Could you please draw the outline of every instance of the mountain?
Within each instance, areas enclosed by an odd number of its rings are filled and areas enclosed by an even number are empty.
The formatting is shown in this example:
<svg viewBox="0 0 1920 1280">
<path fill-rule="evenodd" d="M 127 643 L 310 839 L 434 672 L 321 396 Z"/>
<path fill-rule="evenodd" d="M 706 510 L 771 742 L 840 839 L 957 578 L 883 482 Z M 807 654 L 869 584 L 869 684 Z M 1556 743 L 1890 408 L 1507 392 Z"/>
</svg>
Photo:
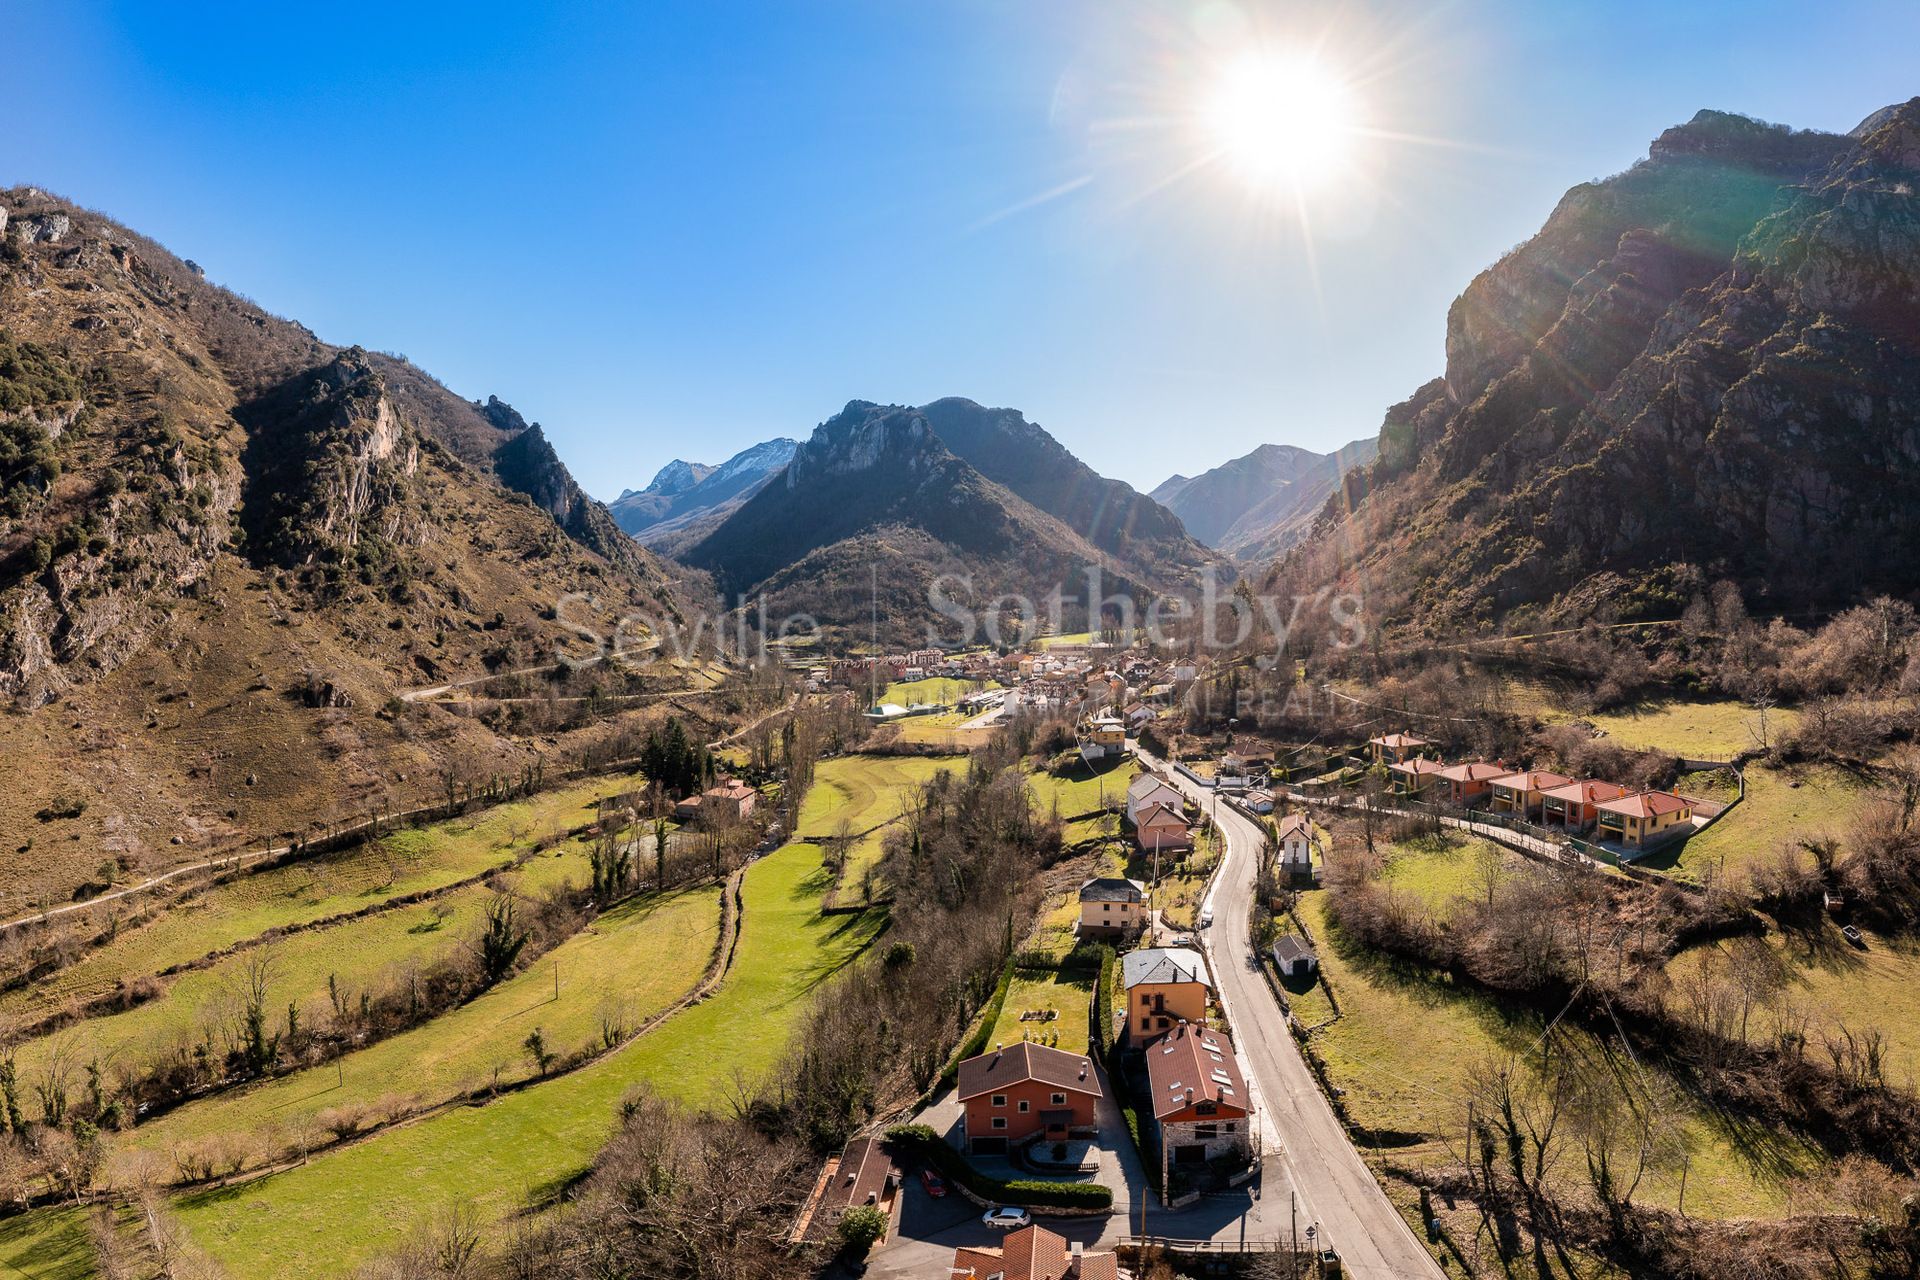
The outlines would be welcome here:
<svg viewBox="0 0 1920 1280">
<path fill-rule="evenodd" d="M 1039 601 L 1057 586 L 1084 598 L 1086 569 L 1099 567 L 1104 591 L 1141 597 L 1182 579 L 1207 558 L 1204 550 L 1183 534 L 1175 518 L 1123 485 L 1102 480 L 1012 411 L 982 409 L 968 401 L 941 401 L 926 408 L 853 401 L 797 448 L 784 471 L 681 554 L 688 563 L 710 571 L 726 592 L 767 596 L 773 612 L 804 611 L 826 624 L 865 631 L 873 586 L 882 592 L 880 612 L 892 637 L 925 637 L 932 583 L 942 574 L 965 575 L 975 604 L 1010 591 Z M 984 455 L 1011 433 L 1018 458 L 1045 459 L 1065 477 L 1015 476 L 1019 461 L 996 460 L 994 470 L 1020 480 L 1020 487 L 1083 519 L 1080 525 L 1038 505 L 1016 488 L 991 477 L 950 442 L 935 421 L 945 422 L 972 452 Z M 1066 617 L 1085 622 L 1083 603 Z"/>
<path fill-rule="evenodd" d="M 1209 546 L 1249 561 L 1269 561 L 1303 536 L 1331 494 L 1338 490 L 1346 472 L 1371 461 L 1377 447 L 1373 440 L 1353 442 L 1330 454 L 1319 454 L 1296 446 L 1267 444 L 1196 477 L 1173 476 L 1148 495 L 1178 516 L 1190 534 Z"/>
<path fill-rule="evenodd" d="M 625 492 L 608 507 L 621 529 L 650 547 L 693 540 L 733 511 L 788 463 L 798 445 L 793 439 L 779 438 L 752 446 L 716 467 L 676 460 L 664 466 L 645 490 Z"/>
<path fill-rule="evenodd" d="M 1069 525 L 1095 547 L 1133 564 L 1196 564 L 1206 558 L 1172 512 L 1120 481 L 1105 479 L 1015 409 L 989 409 L 965 398 L 945 398 L 926 405 L 920 411 L 944 444 L 988 479 L 1004 486 L 1034 506 Z"/>
<path fill-rule="evenodd" d="M 400 699 L 407 690 L 551 659 L 556 643 L 579 639 L 561 603 L 590 596 L 608 613 L 679 614 L 685 577 L 627 539 L 575 482 L 540 431 L 498 400 L 470 404 L 400 358 L 332 344 L 205 280 L 199 269 L 125 227 L 34 188 L 0 189 L 0 702 L 0 749 L 11 771 L 0 824 L 35 852 L 0 867 L 0 907 L 11 911 L 29 891 L 64 896 L 105 861 L 146 868 L 307 829 L 310 823 L 428 800 L 453 776 L 509 775 L 567 748 L 567 731 L 525 741 L 476 719 Z M 85 816 L 49 829 L 36 813 L 78 807 Z"/>
<path fill-rule="evenodd" d="M 1479 275 L 1449 310 L 1446 373 L 1388 412 L 1374 463 L 1349 476 L 1344 502 L 1281 562 L 1276 577 L 1298 587 L 1339 583 L 1367 592 L 1374 617 L 1443 627 L 1480 626 L 1522 605 L 1547 618 L 1670 616 L 1708 579 L 1729 578 L 1763 609 L 1825 608 L 1882 592 L 1911 597 L 1920 581 L 1911 553 L 1920 537 L 1920 98 L 1877 113 L 1848 135 L 1798 131 L 1710 110 L 1663 134 L 1633 169 L 1568 191 L 1539 233 Z"/>
<path fill-rule="evenodd" d="M 623 499 L 642 494 L 671 497 L 683 493 L 711 475 L 715 468 L 706 464 L 693 463 L 677 459 L 670 462 L 659 471 L 645 490 L 624 490 L 620 496 Z"/>
</svg>

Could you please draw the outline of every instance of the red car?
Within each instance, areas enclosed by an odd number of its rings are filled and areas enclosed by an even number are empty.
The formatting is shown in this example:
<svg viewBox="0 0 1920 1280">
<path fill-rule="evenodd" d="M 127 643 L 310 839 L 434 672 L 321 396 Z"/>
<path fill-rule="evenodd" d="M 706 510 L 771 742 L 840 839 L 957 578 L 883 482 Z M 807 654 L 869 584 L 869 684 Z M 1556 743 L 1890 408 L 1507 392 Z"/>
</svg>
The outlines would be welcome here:
<svg viewBox="0 0 1920 1280">
<path fill-rule="evenodd" d="M 943 1179 L 936 1173 L 930 1169 L 924 1169 L 920 1176 L 924 1189 L 929 1196 L 935 1198 L 945 1197 L 946 1189 Z"/>
</svg>

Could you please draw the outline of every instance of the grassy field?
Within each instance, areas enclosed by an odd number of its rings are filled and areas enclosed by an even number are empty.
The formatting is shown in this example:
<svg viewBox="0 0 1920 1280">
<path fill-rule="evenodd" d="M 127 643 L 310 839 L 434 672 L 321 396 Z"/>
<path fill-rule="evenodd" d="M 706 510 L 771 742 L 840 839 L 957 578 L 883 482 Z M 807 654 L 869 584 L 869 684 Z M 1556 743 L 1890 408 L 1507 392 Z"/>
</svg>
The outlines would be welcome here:
<svg viewBox="0 0 1920 1280">
<path fill-rule="evenodd" d="M 1831 925 L 1809 939 L 1768 933 L 1765 942 L 1776 963 L 1781 984 L 1777 1009 L 1758 1012 L 1749 1024 L 1749 1035 L 1759 1042 L 1768 1039 L 1783 1020 L 1797 1030 L 1804 1030 L 1817 1046 L 1822 1035 L 1843 1026 L 1856 1032 L 1877 1028 L 1883 1035 L 1888 1080 L 1898 1086 L 1920 1081 L 1920 941 L 1883 936 L 1864 929 L 1865 951 L 1850 947 Z M 1685 1000 L 1684 989 L 1710 953 L 1726 951 L 1728 943 L 1715 943 L 1689 950 L 1668 963 L 1677 988 L 1670 1000 Z"/>
<path fill-rule="evenodd" d="M 1017 971 L 987 1044 L 1012 1044 L 1028 1038 L 1071 1052 L 1084 1052 L 1089 1044 L 1089 1012 L 1096 976 L 1093 972 L 1046 973 Z M 1052 1010 L 1057 1016 L 1049 1020 L 1022 1020 L 1021 1014 Z"/>
<path fill-rule="evenodd" d="M 1747 705 L 1730 699 L 1704 702 L 1655 701 L 1623 710 L 1592 714 L 1585 718 L 1623 745 L 1694 758 L 1726 759 L 1759 745 L 1760 715 Z M 1767 713 L 1767 737 L 1774 742 L 1797 723 L 1798 712 L 1776 707 Z"/>
<path fill-rule="evenodd" d="M 1041 637 L 1038 642 L 1040 648 L 1047 649 L 1062 647 L 1082 646 L 1092 643 L 1093 633 L 1089 632 L 1067 633 Z"/>
<path fill-rule="evenodd" d="M 1525 869 L 1529 864 L 1525 858 L 1489 840 L 1444 827 L 1439 832 L 1396 842 L 1385 847 L 1386 861 L 1383 878 L 1395 891 L 1412 894 L 1443 920 L 1457 898 L 1485 895 L 1484 865 L 1497 858 L 1503 876 Z"/>
<path fill-rule="evenodd" d="M 1126 790 L 1138 771 L 1138 763 L 1131 755 L 1097 770 L 1078 761 L 1069 774 L 1062 776 L 1043 770 L 1030 773 L 1030 784 L 1041 812 L 1051 812 L 1057 803 L 1058 811 L 1063 818 L 1072 818 L 1099 811 L 1104 807 L 1124 809 Z"/>
<path fill-rule="evenodd" d="M 796 835 L 804 840 L 832 836 L 843 826 L 856 834 L 899 817 L 906 792 L 941 771 L 963 768 L 965 763 L 957 758 L 936 758 L 908 756 L 850 755 L 821 761 L 796 823 Z"/>
<path fill-rule="evenodd" d="M 714 996 L 683 1011 L 649 1034 L 591 1066 L 482 1106 L 461 1108 L 315 1159 L 290 1171 L 243 1185 L 184 1197 L 177 1206 L 193 1239 L 237 1275 L 272 1278 L 341 1275 L 403 1242 L 411 1229 L 448 1205 L 463 1204 L 489 1225 L 548 1195 L 586 1167 L 611 1132 L 618 1101 L 641 1082 L 694 1107 L 721 1107 L 734 1081 L 759 1082 L 775 1067 L 815 992 L 874 939 L 883 922 L 873 915 L 821 916 L 819 907 L 827 879 L 814 850 L 795 844 L 753 865 L 746 875 L 743 929 L 735 964 Z"/>
<path fill-rule="evenodd" d="M 265 1158 L 296 1148 L 303 1132 L 311 1143 L 318 1130 L 313 1118 L 330 1109 L 378 1104 L 397 1095 L 418 1105 L 436 1103 L 490 1085 L 519 1083 L 534 1073 L 522 1041 L 536 1025 L 556 1054 L 600 1046 L 603 1020 L 611 1018 L 628 1033 L 670 1006 L 694 986 L 711 961 L 719 920 L 718 891 L 704 888 L 622 903 L 519 975 L 439 1018 L 331 1062 L 238 1091 L 195 1102 L 138 1127 L 123 1139 L 115 1175 L 130 1179 L 144 1154 L 162 1158 L 176 1146 L 221 1136 L 236 1138 Z"/>
<path fill-rule="evenodd" d="M 1736 887 L 1744 887 L 1746 869 L 1784 845 L 1820 835 L 1844 836 L 1854 817 L 1877 797 L 1874 788 L 1859 777 L 1829 766 L 1754 766 L 1746 769 L 1747 799 L 1701 833 L 1676 846 L 1665 847 L 1637 861 L 1638 865 L 1702 883 L 1711 875 L 1730 877 Z"/>
<path fill-rule="evenodd" d="M 959 700 L 978 687 L 984 687 L 981 682 L 945 677 L 933 677 L 918 680 L 893 682 L 886 685 L 879 696 L 881 704 L 892 703 L 905 707 L 917 705 L 956 705 Z"/>
<path fill-rule="evenodd" d="M 594 779 L 432 826 L 401 831 L 373 843 L 243 876 L 166 907 L 156 921 L 130 929 L 41 982 L 0 995 L 0 1019 L 31 1022 L 74 1001 L 85 1002 L 113 991 L 123 978 L 157 973 L 259 936 L 269 930 L 321 921 L 410 894 L 436 890 L 502 865 L 543 837 L 591 821 L 596 800 L 639 786 L 637 775 Z"/>
<path fill-rule="evenodd" d="M 819 764 L 814 783 L 801 807 L 796 834 L 799 840 L 817 842 L 845 830 L 857 838 L 850 849 L 838 892 L 858 894 L 866 871 L 881 859 L 887 827 L 901 816 L 912 791 L 941 771 L 965 767 L 961 759 L 902 756 L 855 755 L 832 758 Z"/>
<path fill-rule="evenodd" d="M 981 712 L 957 710 L 899 720 L 890 727 L 900 741 L 956 751 L 967 751 L 987 740 L 997 730 L 991 725 L 973 730 L 959 727 L 976 718 Z"/>
<path fill-rule="evenodd" d="M 1343 1016 L 1312 1038 L 1349 1110 L 1364 1130 L 1397 1135 L 1388 1153 L 1401 1163 L 1446 1159 L 1463 1148 L 1468 1073 L 1478 1064 L 1534 1052 L 1543 1024 L 1536 1015 L 1507 1010 L 1436 975 L 1363 951 L 1328 927 L 1324 893 L 1306 893 L 1298 910 L 1316 938 L 1324 974 L 1337 993 Z M 1820 1158 L 1810 1147 L 1775 1134 L 1732 1129 L 1693 1107 L 1677 1086 L 1656 1077 L 1652 1085 L 1666 1115 L 1657 1132 L 1658 1160 L 1641 1187 L 1640 1201 L 1672 1207 L 1678 1200 L 1681 1169 L 1686 1168 L 1686 1209 L 1691 1214 L 1716 1217 L 1766 1216 L 1805 1206 L 1790 1194 L 1793 1179 L 1819 1170 Z M 1635 1067 L 1589 1036 L 1561 1025 L 1555 1051 L 1577 1051 L 1618 1071 L 1624 1081 L 1641 1088 Z M 1303 1021 L 1319 1021 L 1331 1011 L 1316 995 L 1298 1005 Z"/>
<path fill-rule="evenodd" d="M 94 1017 L 19 1044 L 16 1059 L 25 1079 L 37 1079 L 49 1058 L 57 1054 L 71 1066 L 88 1062 L 130 1068 L 153 1062 L 173 1049 L 204 1038 L 220 1046 L 234 1021 L 236 995 L 250 966 L 263 959 L 270 966 L 269 1004 L 277 1021 L 288 1004 L 299 1005 L 310 1026 L 328 1004 L 329 977 L 335 978 L 352 1001 L 361 992 L 375 993 L 395 987 L 409 965 L 424 967 L 462 947 L 461 939 L 476 926 L 491 890 L 477 885 L 451 893 L 429 904 L 416 904 L 323 928 L 303 931 L 234 954 L 209 967 L 184 973 L 170 980 L 164 994 L 124 1012 Z"/>
<path fill-rule="evenodd" d="M 84 1211 L 72 1208 L 38 1210 L 0 1219 L 0 1276 L 12 1280 L 92 1280 L 97 1275 L 94 1250 L 90 1241 Z"/>
</svg>

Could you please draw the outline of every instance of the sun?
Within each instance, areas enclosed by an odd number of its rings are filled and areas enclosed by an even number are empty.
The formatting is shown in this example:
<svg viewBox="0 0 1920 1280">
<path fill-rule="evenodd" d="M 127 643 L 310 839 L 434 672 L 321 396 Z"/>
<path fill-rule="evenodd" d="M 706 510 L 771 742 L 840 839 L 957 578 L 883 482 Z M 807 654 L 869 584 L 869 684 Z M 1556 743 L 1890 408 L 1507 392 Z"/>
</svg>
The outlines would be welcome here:
<svg viewBox="0 0 1920 1280">
<path fill-rule="evenodd" d="M 1359 103 L 1351 87 L 1337 72 L 1311 57 L 1252 52 L 1223 68 L 1208 90 L 1201 115 L 1211 146 L 1246 184 L 1262 193 L 1296 193 L 1323 183 L 1339 174 L 1351 160 L 1360 123 Z"/>
</svg>

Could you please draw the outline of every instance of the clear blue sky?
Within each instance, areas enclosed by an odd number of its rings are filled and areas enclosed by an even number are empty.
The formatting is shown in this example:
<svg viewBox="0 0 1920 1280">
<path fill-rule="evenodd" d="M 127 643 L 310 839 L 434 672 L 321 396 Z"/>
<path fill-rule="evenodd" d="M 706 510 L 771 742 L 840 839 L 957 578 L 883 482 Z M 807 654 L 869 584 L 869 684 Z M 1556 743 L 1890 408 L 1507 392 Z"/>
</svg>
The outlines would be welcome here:
<svg viewBox="0 0 1920 1280">
<path fill-rule="evenodd" d="M 8 126 L 0 138 L 0 180 L 37 183 L 115 216 L 203 264 L 211 277 L 337 341 L 404 353 L 467 397 L 497 394 L 542 423 L 588 490 L 608 498 L 676 455 L 710 462 L 770 435 L 802 435 L 850 398 L 918 403 L 950 393 L 1023 409 L 1094 466 L 1144 488 L 1274 441 L 1324 448 L 1376 431 L 1383 410 L 1442 369 L 1445 308 L 1476 271 L 1535 230 L 1568 185 L 1627 167 L 1661 129 L 1708 105 L 1809 127 L 1848 129 L 1873 108 L 1920 93 L 1920 4 L 1900 3 L 1547 4 L 1517 0 L 1299 5 L 1056 0 L 538 5 L 8 5 Z M 1370 136 L 1354 147 L 1348 177 L 1308 202 L 1313 234 L 1217 166 L 1202 166 L 1188 117 L 1237 49 L 1314 39 L 1356 92 Z"/>
</svg>

